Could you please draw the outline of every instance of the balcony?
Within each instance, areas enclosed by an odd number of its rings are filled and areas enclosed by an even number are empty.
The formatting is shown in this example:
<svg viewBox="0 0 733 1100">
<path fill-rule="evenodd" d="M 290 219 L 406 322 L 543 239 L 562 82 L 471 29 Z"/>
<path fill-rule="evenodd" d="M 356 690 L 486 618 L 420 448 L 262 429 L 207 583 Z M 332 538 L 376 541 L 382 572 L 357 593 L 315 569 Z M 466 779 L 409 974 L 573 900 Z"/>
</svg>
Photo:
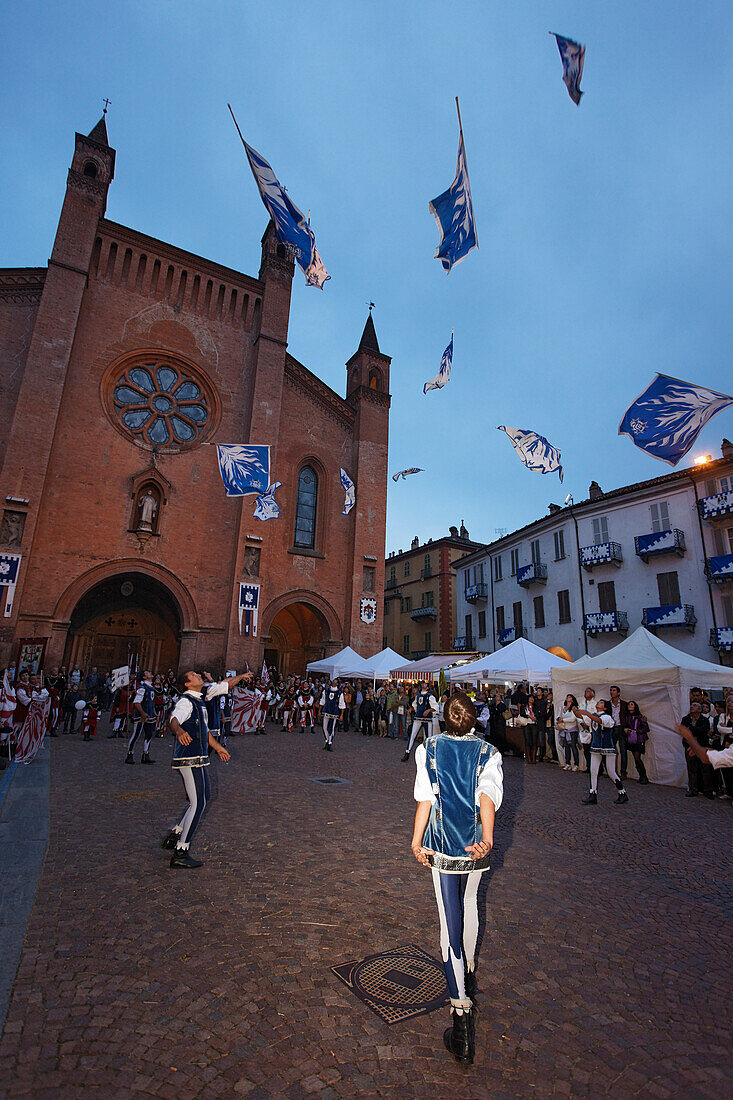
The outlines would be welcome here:
<svg viewBox="0 0 733 1100">
<path fill-rule="evenodd" d="M 521 636 L 521 627 L 518 634 L 515 626 L 503 628 L 499 633 L 499 643 L 501 646 L 505 646 L 514 641 Z"/>
<path fill-rule="evenodd" d="M 700 498 L 698 502 L 698 510 L 702 519 L 713 523 L 723 520 L 730 520 L 733 516 L 733 490 Z"/>
<path fill-rule="evenodd" d="M 684 555 L 686 549 L 684 532 L 677 529 L 672 529 L 634 537 L 636 554 L 646 563 L 651 556 L 673 553 L 680 557 Z"/>
<path fill-rule="evenodd" d="M 733 627 L 721 627 L 717 628 L 712 628 L 710 632 L 710 646 L 720 651 L 730 652 L 733 651 Z"/>
<path fill-rule="evenodd" d="M 473 640 L 471 636 L 459 636 L 454 638 L 453 647 L 454 651 L 469 651 L 473 649 Z"/>
<path fill-rule="evenodd" d="M 486 599 L 488 595 L 488 584 L 485 582 L 481 582 L 466 586 L 464 593 L 466 601 L 473 603 L 481 599 Z"/>
<path fill-rule="evenodd" d="M 696 622 L 693 605 L 666 605 L 643 608 L 642 624 L 651 631 L 667 627 L 686 628 L 690 633 L 694 633 Z"/>
<path fill-rule="evenodd" d="M 727 554 L 708 558 L 706 564 L 706 575 L 709 582 L 721 585 L 728 583 L 733 582 L 733 554 Z"/>
<path fill-rule="evenodd" d="M 430 605 L 413 609 L 411 612 L 411 617 L 413 621 L 417 621 L 425 619 L 429 619 L 433 620 L 437 619 L 437 610 L 434 606 Z"/>
<path fill-rule="evenodd" d="M 623 560 L 621 544 L 610 541 L 580 548 L 581 565 L 588 571 L 599 565 L 613 565 L 619 567 Z"/>
<path fill-rule="evenodd" d="M 547 565 L 540 562 L 532 562 L 527 565 L 520 567 L 516 575 L 518 584 L 526 589 L 533 584 L 546 584 L 547 580 Z"/>
<path fill-rule="evenodd" d="M 391 577 L 386 580 L 385 585 L 385 589 L 393 589 L 397 587 L 398 583 L 396 578 Z"/>
<path fill-rule="evenodd" d="M 421 570 L 420 575 L 420 579 L 430 579 L 433 575 L 432 567 L 426 567 Z"/>
<path fill-rule="evenodd" d="M 627 613 L 622 611 L 613 611 L 609 612 L 603 612 L 589 613 L 585 615 L 585 629 L 588 634 L 593 635 L 612 632 L 627 633 L 629 628 Z"/>
</svg>

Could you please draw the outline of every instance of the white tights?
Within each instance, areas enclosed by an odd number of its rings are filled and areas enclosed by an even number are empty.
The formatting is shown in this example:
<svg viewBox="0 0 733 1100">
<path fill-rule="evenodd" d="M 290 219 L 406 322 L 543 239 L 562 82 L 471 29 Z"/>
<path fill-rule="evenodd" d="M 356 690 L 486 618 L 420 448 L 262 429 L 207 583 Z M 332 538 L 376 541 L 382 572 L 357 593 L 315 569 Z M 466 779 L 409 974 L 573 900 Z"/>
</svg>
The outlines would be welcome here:
<svg viewBox="0 0 733 1100">
<path fill-rule="evenodd" d="M 591 768 L 590 789 L 591 793 L 597 793 L 597 783 L 603 754 L 591 752 Z M 605 756 L 607 770 L 610 778 L 614 781 L 618 790 L 623 793 L 624 788 L 617 774 L 615 764 L 615 757 L 609 754 Z"/>
<path fill-rule="evenodd" d="M 441 952 L 450 999 L 453 1004 L 463 1008 L 466 1001 L 464 964 L 470 970 L 474 969 L 479 928 L 477 895 L 482 869 L 464 874 L 442 874 L 433 867 L 432 875 L 439 915 Z"/>
</svg>

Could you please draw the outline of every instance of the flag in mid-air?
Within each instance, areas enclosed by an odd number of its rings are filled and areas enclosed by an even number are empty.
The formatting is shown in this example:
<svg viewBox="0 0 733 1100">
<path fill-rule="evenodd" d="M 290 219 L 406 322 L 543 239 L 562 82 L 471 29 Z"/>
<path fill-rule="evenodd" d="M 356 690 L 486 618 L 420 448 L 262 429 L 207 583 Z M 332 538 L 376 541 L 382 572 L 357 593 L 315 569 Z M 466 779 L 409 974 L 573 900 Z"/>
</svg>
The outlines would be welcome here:
<svg viewBox="0 0 733 1100">
<path fill-rule="evenodd" d="M 258 186 L 262 200 L 273 221 L 278 238 L 287 249 L 304 272 L 307 284 L 321 288 L 330 277 L 318 253 L 313 232 L 307 219 L 292 201 L 278 180 L 270 164 L 242 138 L 253 175 Z"/>
<path fill-rule="evenodd" d="M 619 434 L 627 434 L 636 446 L 659 459 L 673 466 L 690 450 L 701 430 L 715 414 L 733 404 L 733 397 L 657 373 L 652 382 L 627 409 L 619 426 Z"/>
<path fill-rule="evenodd" d="M 341 484 L 345 492 L 345 499 L 344 506 L 342 514 L 347 516 L 355 504 L 355 486 L 353 481 L 344 469 L 340 467 L 340 478 Z"/>
<path fill-rule="evenodd" d="M 580 89 L 580 82 L 582 77 L 585 52 L 585 46 L 563 36 L 550 32 L 556 39 L 563 66 L 563 79 L 571 98 L 576 105 L 580 105 L 580 100 L 583 93 Z"/>
<path fill-rule="evenodd" d="M 449 380 L 451 371 L 453 351 L 453 334 L 451 340 L 442 357 L 440 367 L 438 373 L 433 380 L 424 384 L 424 394 L 432 390 L 443 388 Z"/>
<path fill-rule="evenodd" d="M 268 687 L 270 683 L 270 677 L 268 668 L 265 660 L 263 660 L 263 664 L 260 678 L 263 685 Z"/>
<path fill-rule="evenodd" d="M 253 493 L 263 493 L 268 489 L 270 458 L 268 445 L 216 444 L 221 476 L 228 496 L 238 496 Z"/>
<path fill-rule="evenodd" d="M 420 468 L 407 468 L 392 475 L 392 479 L 396 482 L 401 476 L 404 480 L 408 475 L 416 474 L 420 472 L 425 472 Z"/>
<path fill-rule="evenodd" d="M 267 492 L 257 497 L 255 504 L 255 509 L 253 514 L 253 518 L 263 521 L 279 517 L 281 513 L 280 508 L 275 498 L 275 492 L 280 488 L 282 483 L 275 482 L 269 486 Z"/>
<path fill-rule="evenodd" d="M 453 265 L 461 261 L 473 248 L 478 247 L 470 185 L 466 163 L 465 146 L 462 130 L 460 133 L 456 176 L 450 187 L 429 204 L 429 210 L 434 215 L 442 238 L 434 256 L 440 260 L 447 274 Z"/>
<path fill-rule="evenodd" d="M 498 430 L 504 431 L 511 441 L 514 448 L 521 460 L 528 469 L 546 474 L 558 470 L 561 483 L 563 479 L 563 468 L 561 464 L 561 451 L 550 444 L 546 438 L 531 430 L 510 428 L 505 426 L 499 426 Z"/>
</svg>

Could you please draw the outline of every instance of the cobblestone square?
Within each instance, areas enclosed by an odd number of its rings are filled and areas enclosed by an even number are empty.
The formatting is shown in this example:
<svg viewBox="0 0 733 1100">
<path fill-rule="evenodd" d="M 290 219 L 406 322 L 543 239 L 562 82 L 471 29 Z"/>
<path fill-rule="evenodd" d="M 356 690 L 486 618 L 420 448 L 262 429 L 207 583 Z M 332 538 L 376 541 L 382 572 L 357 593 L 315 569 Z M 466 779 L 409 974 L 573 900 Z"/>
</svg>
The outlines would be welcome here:
<svg viewBox="0 0 733 1100">
<path fill-rule="evenodd" d="M 124 767 L 124 741 L 105 739 L 106 725 L 94 744 L 63 736 L 51 741 L 50 838 L 0 1046 L 2 1094 L 9 1097 L 161 1097 L 179 1100 L 221 1097 L 493 1097 L 559 1096 L 722 1097 L 730 1093 L 731 807 L 667 788 L 630 786 L 630 804 L 616 808 L 609 780 L 601 780 L 598 807 L 581 806 L 587 779 L 552 767 L 505 759 L 505 802 L 498 816 L 493 865 L 485 894 L 485 928 L 480 956 L 476 1063 L 467 1070 L 455 1065 L 441 1045 L 447 1010 L 388 1027 L 347 991 L 330 967 L 411 942 L 438 956 L 437 923 L 430 877 L 410 856 L 413 766 L 399 763 L 403 743 L 340 733 L 333 756 L 321 752 L 321 734 L 284 734 L 270 724 L 268 736 L 231 739 L 232 763 L 211 766 L 215 796 L 193 849 L 206 865 L 197 872 L 172 872 L 158 842 L 180 812 L 183 790 L 169 767 L 170 741 L 154 742 L 155 767 Z M 316 784 L 308 779 L 333 775 L 349 784 Z"/>
</svg>

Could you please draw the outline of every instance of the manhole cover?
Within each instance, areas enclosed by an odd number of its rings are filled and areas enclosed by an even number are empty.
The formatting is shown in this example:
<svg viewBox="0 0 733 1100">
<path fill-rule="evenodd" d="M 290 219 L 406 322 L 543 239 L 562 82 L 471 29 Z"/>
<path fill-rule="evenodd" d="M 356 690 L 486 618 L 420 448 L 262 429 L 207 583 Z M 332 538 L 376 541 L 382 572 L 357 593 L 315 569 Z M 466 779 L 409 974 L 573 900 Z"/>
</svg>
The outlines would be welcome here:
<svg viewBox="0 0 733 1100">
<path fill-rule="evenodd" d="M 331 968 L 333 973 L 368 1007 L 389 1025 L 425 1014 L 443 1006 L 448 1002 L 447 988 L 442 964 L 421 949 L 413 945 L 367 957 L 362 961 Z"/>
<path fill-rule="evenodd" d="M 341 777 L 327 776 L 325 777 L 310 777 L 310 781 L 320 784 L 327 785 L 351 785 L 351 781 L 348 780 Z"/>
</svg>

